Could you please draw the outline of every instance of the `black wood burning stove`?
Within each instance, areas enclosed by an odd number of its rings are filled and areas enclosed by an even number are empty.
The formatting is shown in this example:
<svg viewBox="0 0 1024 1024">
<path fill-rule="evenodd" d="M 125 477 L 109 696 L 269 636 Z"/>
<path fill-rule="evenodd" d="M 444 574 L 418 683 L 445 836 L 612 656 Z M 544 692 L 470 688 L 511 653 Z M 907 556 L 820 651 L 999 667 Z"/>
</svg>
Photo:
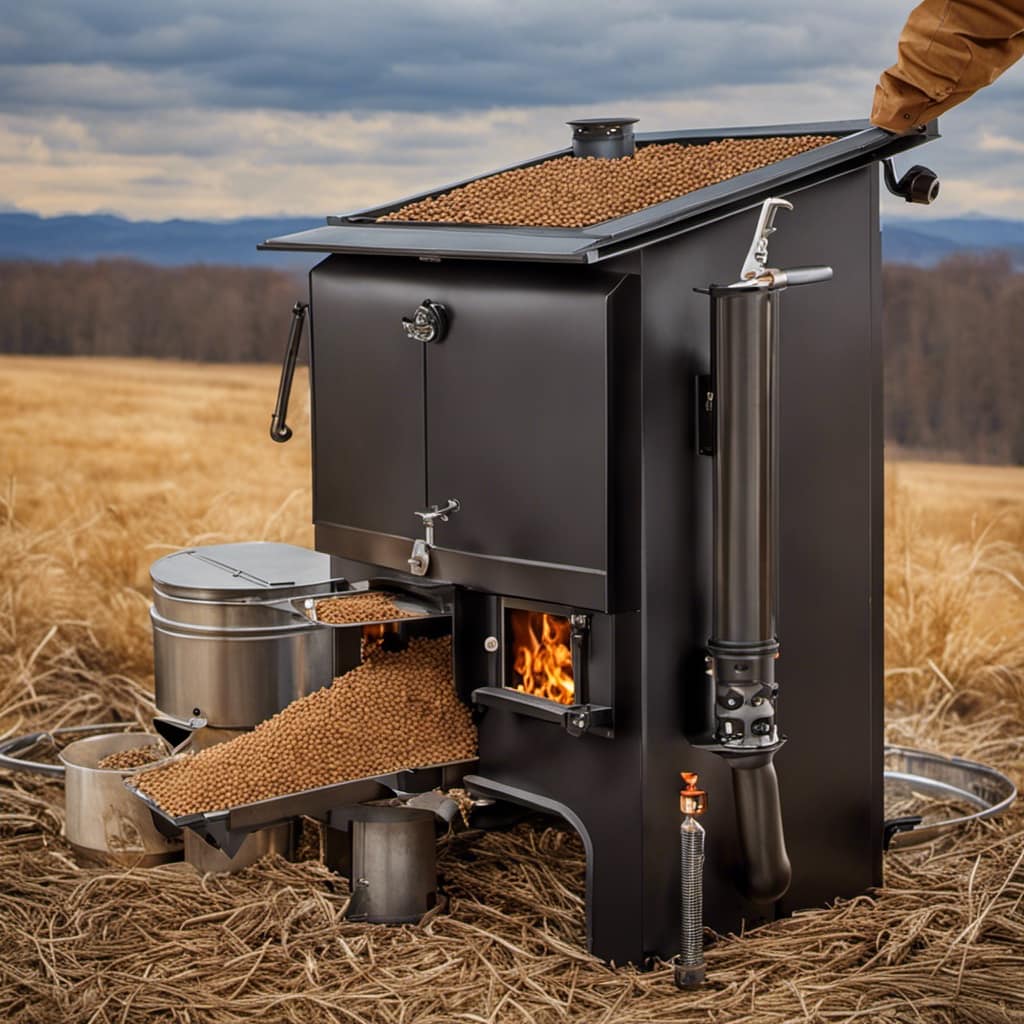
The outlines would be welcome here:
<svg viewBox="0 0 1024 1024">
<path fill-rule="evenodd" d="M 899 138 L 860 122 L 637 135 L 634 144 L 704 142 L 725 137 L 830 134 L 838 141 L 643 211 L 580 230 L 375 222 L 400 204 L 334 218 L 323 228 L 268 241 L 264 248 L 328 253 L 310 274 L 315 544 L 344 574 L 453 583 L 455 673 L 460 692 L 479 709 L 480 769 L 465 781 L 474 793 L 557 814 L 577 829 L 587 847 L 587 925 L 593 952 L 618 964 L 678 952 L 678 772 L 696 771 L 708 795 L 705 902 L 708 923 L 721 931 L 858 893 L 882 879 L 882 419 L 880 311 L 879 161 L 934 137 L 934 129 Z M 777 546 L 779 723 L 789 740 L 776 758 L 792 881 L 784 895 L 765 904 L 748 898 L 746 857 L 734 814 L 731 769 L 710 738 L 706 650 L 712 629 L 712 456 L 705 427 L 713 427 L 708 297 L 694 290 L 734 281 L 766 197 L 786 197 L 797 207 L 772 245 L 777 266 L 829 263 L 835 279 L 787 294 L 779 359 Z M 731 666 L 729 650 L 719 643 L 715 657 Z M 287 432 L 280 404 L 274 431 Z"/>
</svg>

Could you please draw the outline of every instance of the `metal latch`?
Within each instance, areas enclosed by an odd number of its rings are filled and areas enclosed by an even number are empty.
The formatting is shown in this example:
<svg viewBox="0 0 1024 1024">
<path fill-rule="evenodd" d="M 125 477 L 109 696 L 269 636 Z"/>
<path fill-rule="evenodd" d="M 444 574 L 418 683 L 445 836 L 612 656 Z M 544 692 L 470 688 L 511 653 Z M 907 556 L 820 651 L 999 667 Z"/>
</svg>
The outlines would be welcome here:
<svg viewBox="0 0 1024 1024">
<path fill-rule="evenodd" d="M 696 400 L 697 416 L 696 427 L 698 452 L 702 455 L 713 456 L 715 452 L 714 436 L 715 432 L 715 396 L 713 388 L 713 380 L 711 374 L 701 374 L 696 377 Z"/>
<path fill-rule="evenodd" d="M 769 197 L 762 205 L 758 221 L 751 244 L 741 269 L 740 280 L 747 281 L 759 277 L 767 266 L 769 236 L 775 232 L 774 221 L 778 209 L 793 210 L 793 204 L 787 200 L 777 197 Z"/>
<path fill-rule="evenodd" d="M 805 267 L 782 270 L 768 267 L 768 237 L 775 232 L 774 221 L 778 209 L 793 210 L 793 203 L 778 197 L 769 197 L 763 202 L 751 244 L 741 269 L 740 279 L 727 287 L 731 289 L 752 290 L 756 289 L 777 290 L 792 286 L 810 284 L 831 280 L 833 272 L 831 267 L 823 266 Z"/>
<path fill-rule="evenodd" d="M 442 340 L 447 332 L 448 322 L 448 314 L 445 306 L 426 298 L 415 311 L 412 318 L 403 317 L 401 322 L 407 336 L 411 339 L 425 343 L 438 342 Z"/>
<path fill-rule="evenodd" d="M 448 522 L 448 513 L 459 511 L 462 506 L 458 499 L 450 498 L 445 506 L 434 506 L 429 510 L 413 513 L 423 521 L 425 537 L 415 541 L 408 563 L 412 574 L 418 576 L 424 576 L 428 572 L 430 561 L 430 550 L 434 545 L 435 521 Z"/>
</svg>

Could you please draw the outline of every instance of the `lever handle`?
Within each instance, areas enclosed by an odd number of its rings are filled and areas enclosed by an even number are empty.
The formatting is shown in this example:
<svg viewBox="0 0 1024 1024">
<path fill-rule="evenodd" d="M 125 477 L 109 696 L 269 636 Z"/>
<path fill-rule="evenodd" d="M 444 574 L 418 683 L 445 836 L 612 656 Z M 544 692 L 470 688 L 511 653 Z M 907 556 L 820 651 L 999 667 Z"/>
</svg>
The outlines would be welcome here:
<svg viewBox="0 0 1024 1024">
<path fill-rule="evenodd" d="M 728 756 L 733 778 L 734 798 L 740 842 L 746 863 L 746 893 L 754 902 L 771 903 L 781 898 L 789 888 L 792 872 L 785 841 L 777 774 L 773 762 L 774 750 Z"/>
<path fill-rule="evenodd" d="M 291 429 L 286 423 L 287 412 L 304 321 L 308 303 L 296 302 L 292 310 L 292 318 L 289 336 L 283 361 L 278 393 L 270 428 L 270 436 L 273 441 L 280 443 L 286 442 L 294 435 Z"/>
<path fill-rule="evenodd" d="M 816 266 L 787 269 L 779 271 L 771 271 L 778 287 L 790 287 L 827 281 L 833 278 L 833 269 L 828 266 Z"/>
<path fill-rule="evenodd" d="M 418 511 L 413 513 L 422 520 L 425 525 L 430 526 L 437 520 L 444 522 L 448 522 L 448 513 L 458 511 L 461 507 L 460 502 L 456 499 L 448 499 L 447 505 L 441 507 L 435 506 L 434 508 L 424 511 Z"/>
</svg>

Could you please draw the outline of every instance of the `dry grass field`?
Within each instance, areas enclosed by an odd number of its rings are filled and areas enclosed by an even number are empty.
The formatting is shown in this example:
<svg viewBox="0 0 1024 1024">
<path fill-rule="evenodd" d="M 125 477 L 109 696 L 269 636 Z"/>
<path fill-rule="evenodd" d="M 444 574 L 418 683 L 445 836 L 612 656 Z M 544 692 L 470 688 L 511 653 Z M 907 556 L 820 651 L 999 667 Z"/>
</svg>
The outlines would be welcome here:
<svg viewBox="0 0 1024 1024">
<path fill-rule="evenodd" d="M 0 1020 L 14 1022 L 391 1022 L 403 1024 L 698 1021 L 744 1024 L 801 1021 L 1024 1022 L 1024 808 L 935 847 L 887 855 L 884 889 L 766 927 L 743 938 L 719 937 L 708 953 L 709 987 L 692 996 L 676 993 L 665 966 L 645 974 L 607 968 L 582 952 L 582 858 L 576 840 L 555 828 L 451 840 L 441 852 L 452 908 L 413 929 L 345 923 L 346 888 L 315 862 L 267 862 L 236 876 L 200 878 L 183 866 L 121 872 L 77 869 L 62 839 L 61 785 L 0 772 Z M 294 389 L 295 442 L 274 446 L 266 435 L 276 387 L 275 369 L 112 360 L 0 357 L 0 401 L 5 421 L 0 453 L 0 735 L 112 718 L 146 720 L 152 669 L 147 615 L 148 565 L 161 554 L 191 544 L 263 538 L 310 544 L 305 378 Z M 887 731 L 893 741 L 988 761 L 1024 782 L 1024 470 L 902 463 L 889 467 L 887 507 Z"/>
</svg>

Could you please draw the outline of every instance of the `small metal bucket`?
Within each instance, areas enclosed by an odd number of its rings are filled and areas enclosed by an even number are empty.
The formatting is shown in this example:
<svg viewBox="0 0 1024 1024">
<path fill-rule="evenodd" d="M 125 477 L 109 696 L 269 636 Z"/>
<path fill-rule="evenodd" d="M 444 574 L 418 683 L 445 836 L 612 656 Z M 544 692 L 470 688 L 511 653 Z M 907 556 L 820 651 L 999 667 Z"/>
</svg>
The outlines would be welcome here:
<svg viewBox="0 0 1024 1024">
<path fill-rule="evenodd" d="M 182 837 L 167 837 L 155 827 L 148 807 L 125 787 L 124 780 L 138 771 L 147 770 L 159 762 L 134 769 L 100 769 L 96 764 L 106 756 L 133 747 L 162 744 L 158 736 L 148 733 L 121 733 L 100 735 L 76 741 L 65 747 L 58 755 L 64 766 L 66 819 L 65 834 L 78 862 L 85 866 L 150 866 L 181 858 Z"/>
</svg>

